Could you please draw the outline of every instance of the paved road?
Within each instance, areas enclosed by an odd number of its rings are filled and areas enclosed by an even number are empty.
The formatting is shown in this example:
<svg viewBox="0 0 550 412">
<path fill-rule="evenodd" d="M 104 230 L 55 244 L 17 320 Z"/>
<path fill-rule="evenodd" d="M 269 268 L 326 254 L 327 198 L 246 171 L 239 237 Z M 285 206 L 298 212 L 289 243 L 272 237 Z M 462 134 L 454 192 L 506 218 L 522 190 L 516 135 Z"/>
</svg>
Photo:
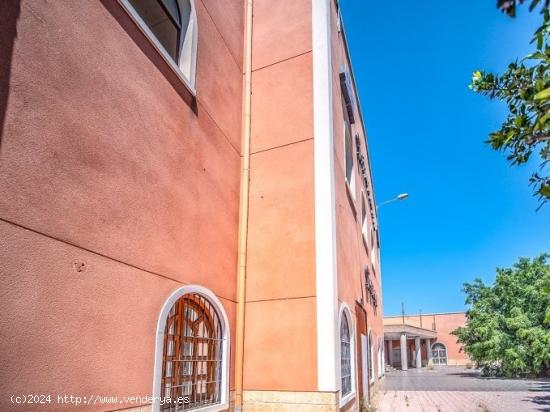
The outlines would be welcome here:
<svg viewBox="0 0 550 412">
<path fill-rule="evenodd" d="M 469 412 L 473 411 L 488 412 L 550 411 L 550 380 L 522 380 L 516 379 L 482 378 L 477 371 L 456 367 L 438 367 L 432 370 L 424 369 L 411 369 L 407 371 L 393 371 L 387 373 L 379 391 L 375 397 L 374 402 L 379 412 L 414 412 L 418 411 L 435 412 Z"/>
</svg>

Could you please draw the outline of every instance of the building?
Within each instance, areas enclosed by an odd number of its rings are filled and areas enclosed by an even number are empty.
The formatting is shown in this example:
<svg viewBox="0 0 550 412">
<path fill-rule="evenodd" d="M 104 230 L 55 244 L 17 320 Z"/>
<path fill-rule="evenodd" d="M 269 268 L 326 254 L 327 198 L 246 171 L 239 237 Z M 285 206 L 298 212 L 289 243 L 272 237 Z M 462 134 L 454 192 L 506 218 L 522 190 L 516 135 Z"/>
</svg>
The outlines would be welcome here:
<svg viewBox="0 0 550 412">
<path fill-rule="evenodd" d="M 471 363 L 469 358 L 457 341 L 457 337 L 451 334 L 452 331 L 466 323 L 466 316 L 464 312 L 453 312 L 449 313 L 440 313 L 390 316 L 384 317 L 384 337 L 386 344 L 385 362 L 389 366 L 404 369 L 411 367 L 422 367 L 430 365 L 436 366 L 440 365 L 463 366 Z"/>
<path fill-rule="evenodd" d="M 0 260 L 2 303 L 0 410 L 30 410 L 28 394 L 44 395 L 41 410 L 149 410 L 359 410 L 385 372 L 378 225 L 366 135 L 338 3 L 333 0 L 297 0 L 282 2 L 263 0 L 127 0 L 75 1 L 8 0 L 0 5 L 1 70 L 0 75 Z"/>
</svg>

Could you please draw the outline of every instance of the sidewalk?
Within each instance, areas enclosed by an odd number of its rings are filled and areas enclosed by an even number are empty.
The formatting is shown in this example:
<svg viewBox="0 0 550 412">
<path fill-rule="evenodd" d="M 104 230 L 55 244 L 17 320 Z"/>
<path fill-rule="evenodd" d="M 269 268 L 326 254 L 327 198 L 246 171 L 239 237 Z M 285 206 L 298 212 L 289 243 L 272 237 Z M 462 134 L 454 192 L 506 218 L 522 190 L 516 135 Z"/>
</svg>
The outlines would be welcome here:
<svg viewBox="0 0 550 412">
<path fill-rule="evenodd" d="M 469 412 L 473 411 L 490 412 L 550 411 L 550 382 L 546 380 L 531 380 L 484 378 L 480 377 L 478 372 L 457 367 L 442 367 L 431 370 L 426 369 L 388 372 L 380 390 L 375 396 L 373 402 L 379 412 L 400 412 L 404 411 L 417 412 Z"/>
</svg>

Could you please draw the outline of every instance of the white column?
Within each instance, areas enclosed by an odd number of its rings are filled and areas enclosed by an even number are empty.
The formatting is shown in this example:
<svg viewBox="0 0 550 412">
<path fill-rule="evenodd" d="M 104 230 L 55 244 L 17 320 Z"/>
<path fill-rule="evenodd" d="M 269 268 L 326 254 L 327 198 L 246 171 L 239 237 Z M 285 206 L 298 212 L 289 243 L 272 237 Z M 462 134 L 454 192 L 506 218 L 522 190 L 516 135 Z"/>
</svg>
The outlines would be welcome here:
<svg viewBox="0 0 550 412">
<path fill-rule="evenodd" d="M 327 0 L 316 0 L 311 2 L 312 8 L 312 44 L 313 66 L 313 133 L 314 179 L 315 233 L 316 307 L 317 343 L 317 391 L 336 392 L 340 387 L 340 372 L 339 355 L 340 345 L 338 335 L 338 287 L 336 237 L 336 201 L 334 164 L 333 105 L 331 22 L 331 2 Z"/>
<path fill-rule="evenodd" d="M 388 340 L 386 346 L 385 344 L 385 349 L 388 355 L 388 364 L 393 367 L 392 351 L 393 341 L 394 340 Z"/>
<path fill-rule="evenodd" d="M 415 337 L 415 352 L 416 368 L 421 368 L 422 364 L 421 354 L 421 350 L 420 337 Z"/>
<path fill-rule="evenodd" d="M 431 347 L 431 339 L 427 339 L 426 341 L 427 349 L 427 353 L 428 365 L 432 365 L 433 363 Z"/>
<path fill-rule="evenodd" d="M 402 333 L 400 337 L 400 342 L 401 362 L 401 369 L 404 370 L 408 370 L 407 348 L 407 341 L 406 334 Z"/>
</svg>

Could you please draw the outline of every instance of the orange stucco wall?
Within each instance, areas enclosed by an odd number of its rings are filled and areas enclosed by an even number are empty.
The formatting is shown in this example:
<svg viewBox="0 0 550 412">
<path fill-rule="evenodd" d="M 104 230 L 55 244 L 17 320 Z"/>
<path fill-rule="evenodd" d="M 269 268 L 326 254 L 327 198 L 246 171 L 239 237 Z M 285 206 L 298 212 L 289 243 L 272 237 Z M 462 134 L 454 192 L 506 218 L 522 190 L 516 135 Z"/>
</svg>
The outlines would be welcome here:
<svg viewBox="0 0 550 412">
<path fill-rule="evenodd" d="M 8 395 L 19 392 L 63 394 L 151 395 L 157 320 L 162 306 L 172 291 L 185 284 L 198 284 L 215 292 L 228 315 L 232 343 L 235 331 L 237 254 L 243 77 L 243 0 L 195 0 L 199 27 L 196 100 L 190 94 L 116 0 L 88 2 L 9 1 L 0 14 L 3 68 L 0 72 L 0 133 L 0 253 L 1 333 L 0 410 L 12 409 Z M 284 2 L 254 0 L 250 183 L 246 293 L 244 389 L 250 391 L 318 391 L 317 361 L 314 172 L 312 18 L 311 0 Z M 337 26 L 338 14 L 331 0 L 336 236 L 339 303 L 349 306 L 356 327 L 357 385 L 361 382 L 360 334 L 373 333 L 375 372 L 378 376 L 377 352 L 383 335 L 380 267 L 375 232 L 361 233 L 360 201 L 362 183 L 355 157 L 355 187 L 349 191 L 344 176 L 344 116 L 339 79 L 340 67 L 349 64 Z M 376 311 L 365 295 L 364 269 L 368 266 L 379 303 Z M 367 158 L 366 139 L 357 103 L 353 131 L 361 136 L 361 153 Z M 233 389 L 233 357 L 231 353 L 229 386 Z M 368 226 L 372 232 L 377 224 L 369 216 Z M 52 410 L 74 409 L 54 404 Z"/>
<path fill-rule="evenodd" d="M 451 314 L 435 314 L 435 325 L 437 332 L 437 337 L 436 342 L 444 343 L 447 348 L 449 363 L 461 365 L 465 364 L 470 361 L 468 355 L 461 349 L 461 345 L 457 343 L 457 337 L 451 334 L 452 331 L 461 326 L 464 326 L 466 322 L 466 317 L 464 313 L 455 313 Z"/>
<path fill-rule="evenodd" d="M 247 268 L 247 289 L 244 386 L 245 390 L 276 390 L 317 391 L 316 347 L 314 209 L 313 144 L 313 92 L 311 38 L 311 1 L 275 2 L 268 0 L 256 0 L 254 5 L 253 40 L 251 175 L 250 179 L 249 226 Z"/>
<path fill-rule="evenodd" d="M 0 194 L 1 369 L 0 410 L 10 410 L 9 395 L 16 393 L 58 394 L 151 395 L 156 324 L 163 303 L 173 290 L 184 284 L 199 284 L 213 291 L 222 302 L 230 320 L 230 330 L 234 332 L 235 290 L 241 128 L 243 1 L 222 0 L 195 0 L 200 30 L 197 75 L 197 97 L 196 102 L 115 0 L 50 2 L 9 0 L 0 6 L 2 63 L 1 89 Z M 53 404 L 55 410 L 74 410 L 74 406 Z"/>
</svg>

